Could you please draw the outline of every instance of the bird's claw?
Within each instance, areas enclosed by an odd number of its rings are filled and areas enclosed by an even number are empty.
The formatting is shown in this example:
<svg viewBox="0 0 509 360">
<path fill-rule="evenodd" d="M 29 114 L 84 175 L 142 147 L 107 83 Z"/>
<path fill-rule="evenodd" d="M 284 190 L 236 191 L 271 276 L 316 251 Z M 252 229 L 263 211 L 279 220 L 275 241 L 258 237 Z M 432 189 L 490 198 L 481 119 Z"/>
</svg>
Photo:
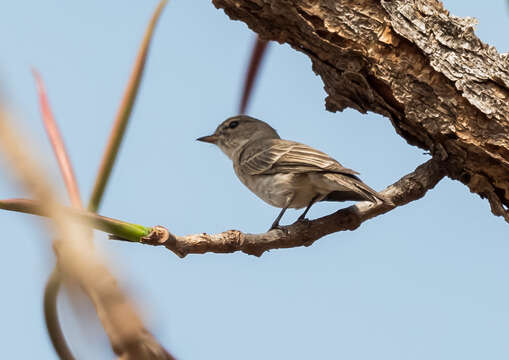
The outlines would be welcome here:
<svg viewBox="0 0 509 360">
<path fill-rule="evenodd" d="M 302 215 L 298 217 L 296 221 L 296 222 L 303 221 L 310 221 L 303 215 Z"/>
<path fill-rule="evenodd" d="M 298 224 L 299 223 L 304 224 L 308 224 L 312 221 L 305 217 L 299 217 L 295 222 L 294 224 Z"/>
<path fill-rule="evenodd" d="M 282 231 L 286 233 L 288 232 L 286 228 L 287 227 L 282 226 L 278 224 L 274 224 L 269 228 L 268 232 L 274 230 L 278 230 Z"/>
<path fill-rule="evenodd" d="M 269 231 L 278 229 L 276 230 L 282 230 L 282 227 L 278 224 L 274 224 L 267 230 Z"/>
</svg>

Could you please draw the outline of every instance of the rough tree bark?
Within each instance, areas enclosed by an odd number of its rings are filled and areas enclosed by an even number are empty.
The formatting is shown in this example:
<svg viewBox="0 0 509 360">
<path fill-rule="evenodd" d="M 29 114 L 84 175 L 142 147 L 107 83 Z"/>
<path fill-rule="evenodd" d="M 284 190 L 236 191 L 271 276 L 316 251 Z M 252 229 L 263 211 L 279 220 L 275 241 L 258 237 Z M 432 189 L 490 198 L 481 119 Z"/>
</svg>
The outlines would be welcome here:
<svg viewBox="0 0 509 360">
<path fill-rule="evenodd" d="M 289 44 L 310 57 L 314 70 L 323 80 L 327 94 L 326 109 L 339 112 L 349 106 L 363 113 L 371 111 L 387 116 L 391 121 L 397 133 L 409 143 L 427 150 L 446 165 L 446 175 L 467 185 L 472 191 L 489 200 L 492 212 L 509 222 L 509 54 L 500 54 L 492 47 L 481 42 L 474 34 L 475 19 L 462 19 L 449 14 L 437 0 L 212 0 L 216 7 L 221 8 L 233 19 L 242 20 L 263 38 Z"/>
</svg>

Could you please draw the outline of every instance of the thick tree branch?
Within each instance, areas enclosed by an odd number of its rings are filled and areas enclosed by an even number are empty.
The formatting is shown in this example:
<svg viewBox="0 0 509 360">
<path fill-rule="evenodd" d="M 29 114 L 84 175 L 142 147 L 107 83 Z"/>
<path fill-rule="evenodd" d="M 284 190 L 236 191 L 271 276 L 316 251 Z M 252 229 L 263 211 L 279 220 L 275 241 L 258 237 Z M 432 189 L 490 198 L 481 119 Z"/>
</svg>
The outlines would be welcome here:
<svg viewBox="0 0 509 360">
<path fill-rule="evenodd" d="M 493 213 L 509 220 L 508 208 L 509 200 L 509 56 L 498 54 L 494 48 L 482 43 L 473 32 L 473 20 L 457 18 L 449 14 L 438 0 L 212 0 L 217 7 L 222 8 L 233 19 L 242 20 L 263 38 L 287 43 L 310 57 L 315 72 L 322 77 L 327 94 L 326 106 L 329 111 L 340 111 L 348 107 L 364 112 L 371 111 L 387 116 L 398 134 L 406 139 L 408 143 L 429 150 L 435 157 L 444 160 L 447 175 L 464 183 L 474 192 L 489 200 Z"/>
<path fill-rule="evenodd" d="M 392 200 L 395 206 L 389 206 L 385 204 L 375 205 L 369 202 L 361 202 L 357 204 L 340 210 L 330 215 L 310 221 L 300 222 L 261 234 L 246 234 L 234 229 L 218 234 L 201 234 L 182 236 L 176 236 L 167 232 L 163 227 L 156 227 L 152 237 L 143 237 L 142 242 L 153 245 L 163 245 L 178 255 L 182 257 L 188 254 L 201 254 L 209 252 L 222 253 L 229 253 L 240 251 L 250 255 L 261 256 L 264 252 L 272 249 L 308 246 L 325 235 L 341 231 L 356 229 L 365 221 L 422 197 L 440 181 L 445 175 L 445 169 L 439 161 L 431 159 L 380 193 Z"/>
</svg>

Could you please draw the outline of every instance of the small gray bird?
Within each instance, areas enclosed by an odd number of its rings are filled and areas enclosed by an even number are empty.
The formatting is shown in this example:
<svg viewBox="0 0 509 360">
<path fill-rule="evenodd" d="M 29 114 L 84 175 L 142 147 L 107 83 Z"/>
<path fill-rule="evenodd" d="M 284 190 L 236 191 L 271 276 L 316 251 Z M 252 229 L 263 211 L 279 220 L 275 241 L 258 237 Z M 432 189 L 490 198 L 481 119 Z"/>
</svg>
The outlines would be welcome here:
<svg viewBox="0 0 509 360">
<path fill-rule="evenodd" d="M 281 139 L 277 132 L 268 124 L 260 120 L 244 115 L 239 115 L 227 119 L 218 126 L 214 134 L 198 138 L 198 141 L 212 143 L 218 146 L 233 162 L 234 171 L 243 184 L 263 200 L 271 205 L 282 209 L 270 229 L 278 228 L 280 219 L 288 208 L 306 208 L 297 221 L 303 220 L 313 204 L 318 201 L 370 201 L 375 203 L 384 202 L 390 204 L 392 203 L 365 184 L 357 176 L 357 172 L 344 167 L 338 162 L 326 154 L 311 147 L 297 142 Z"/>
</svg>

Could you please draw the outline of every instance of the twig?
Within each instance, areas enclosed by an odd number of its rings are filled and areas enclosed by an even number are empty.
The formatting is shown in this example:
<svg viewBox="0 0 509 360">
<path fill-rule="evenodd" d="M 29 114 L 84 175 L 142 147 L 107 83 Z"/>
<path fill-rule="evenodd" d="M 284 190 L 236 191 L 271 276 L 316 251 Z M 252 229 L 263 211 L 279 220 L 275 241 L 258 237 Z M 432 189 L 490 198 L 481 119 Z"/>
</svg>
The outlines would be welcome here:
<svg viewBox="0 0 509 360">
<path fill-rule="evenodd" d="M 147 236 L 152 232 L 152 228 L 102 216 L 95 213 L 85 211 L 67 207 L 61 206 L 61 210 L 66 212 L 70 216 L 77 221 L 81 221 L 86 223 L 98 230 L 109 233 L 128 241 L 139 242 L 142 237 Z M 40 202 L 34 200 L 24 199 L 5 199 L 0 201 L 0 209 L 42 216 L 49 216 L 44 207 Z"/>
<path fill-rule="evenodd" d="M 242 114 L 246 113 L 247 106 L 249 102 L 251 93 L 257 77 L 261 63 L 267 50 L 268 42 L 269 41 L 263 40 L 257 35 L 251 54 L 250 62 L 247 69 L 243 88 L 241 101 L 239 107 L 239 113 Z"/>
</svg>

